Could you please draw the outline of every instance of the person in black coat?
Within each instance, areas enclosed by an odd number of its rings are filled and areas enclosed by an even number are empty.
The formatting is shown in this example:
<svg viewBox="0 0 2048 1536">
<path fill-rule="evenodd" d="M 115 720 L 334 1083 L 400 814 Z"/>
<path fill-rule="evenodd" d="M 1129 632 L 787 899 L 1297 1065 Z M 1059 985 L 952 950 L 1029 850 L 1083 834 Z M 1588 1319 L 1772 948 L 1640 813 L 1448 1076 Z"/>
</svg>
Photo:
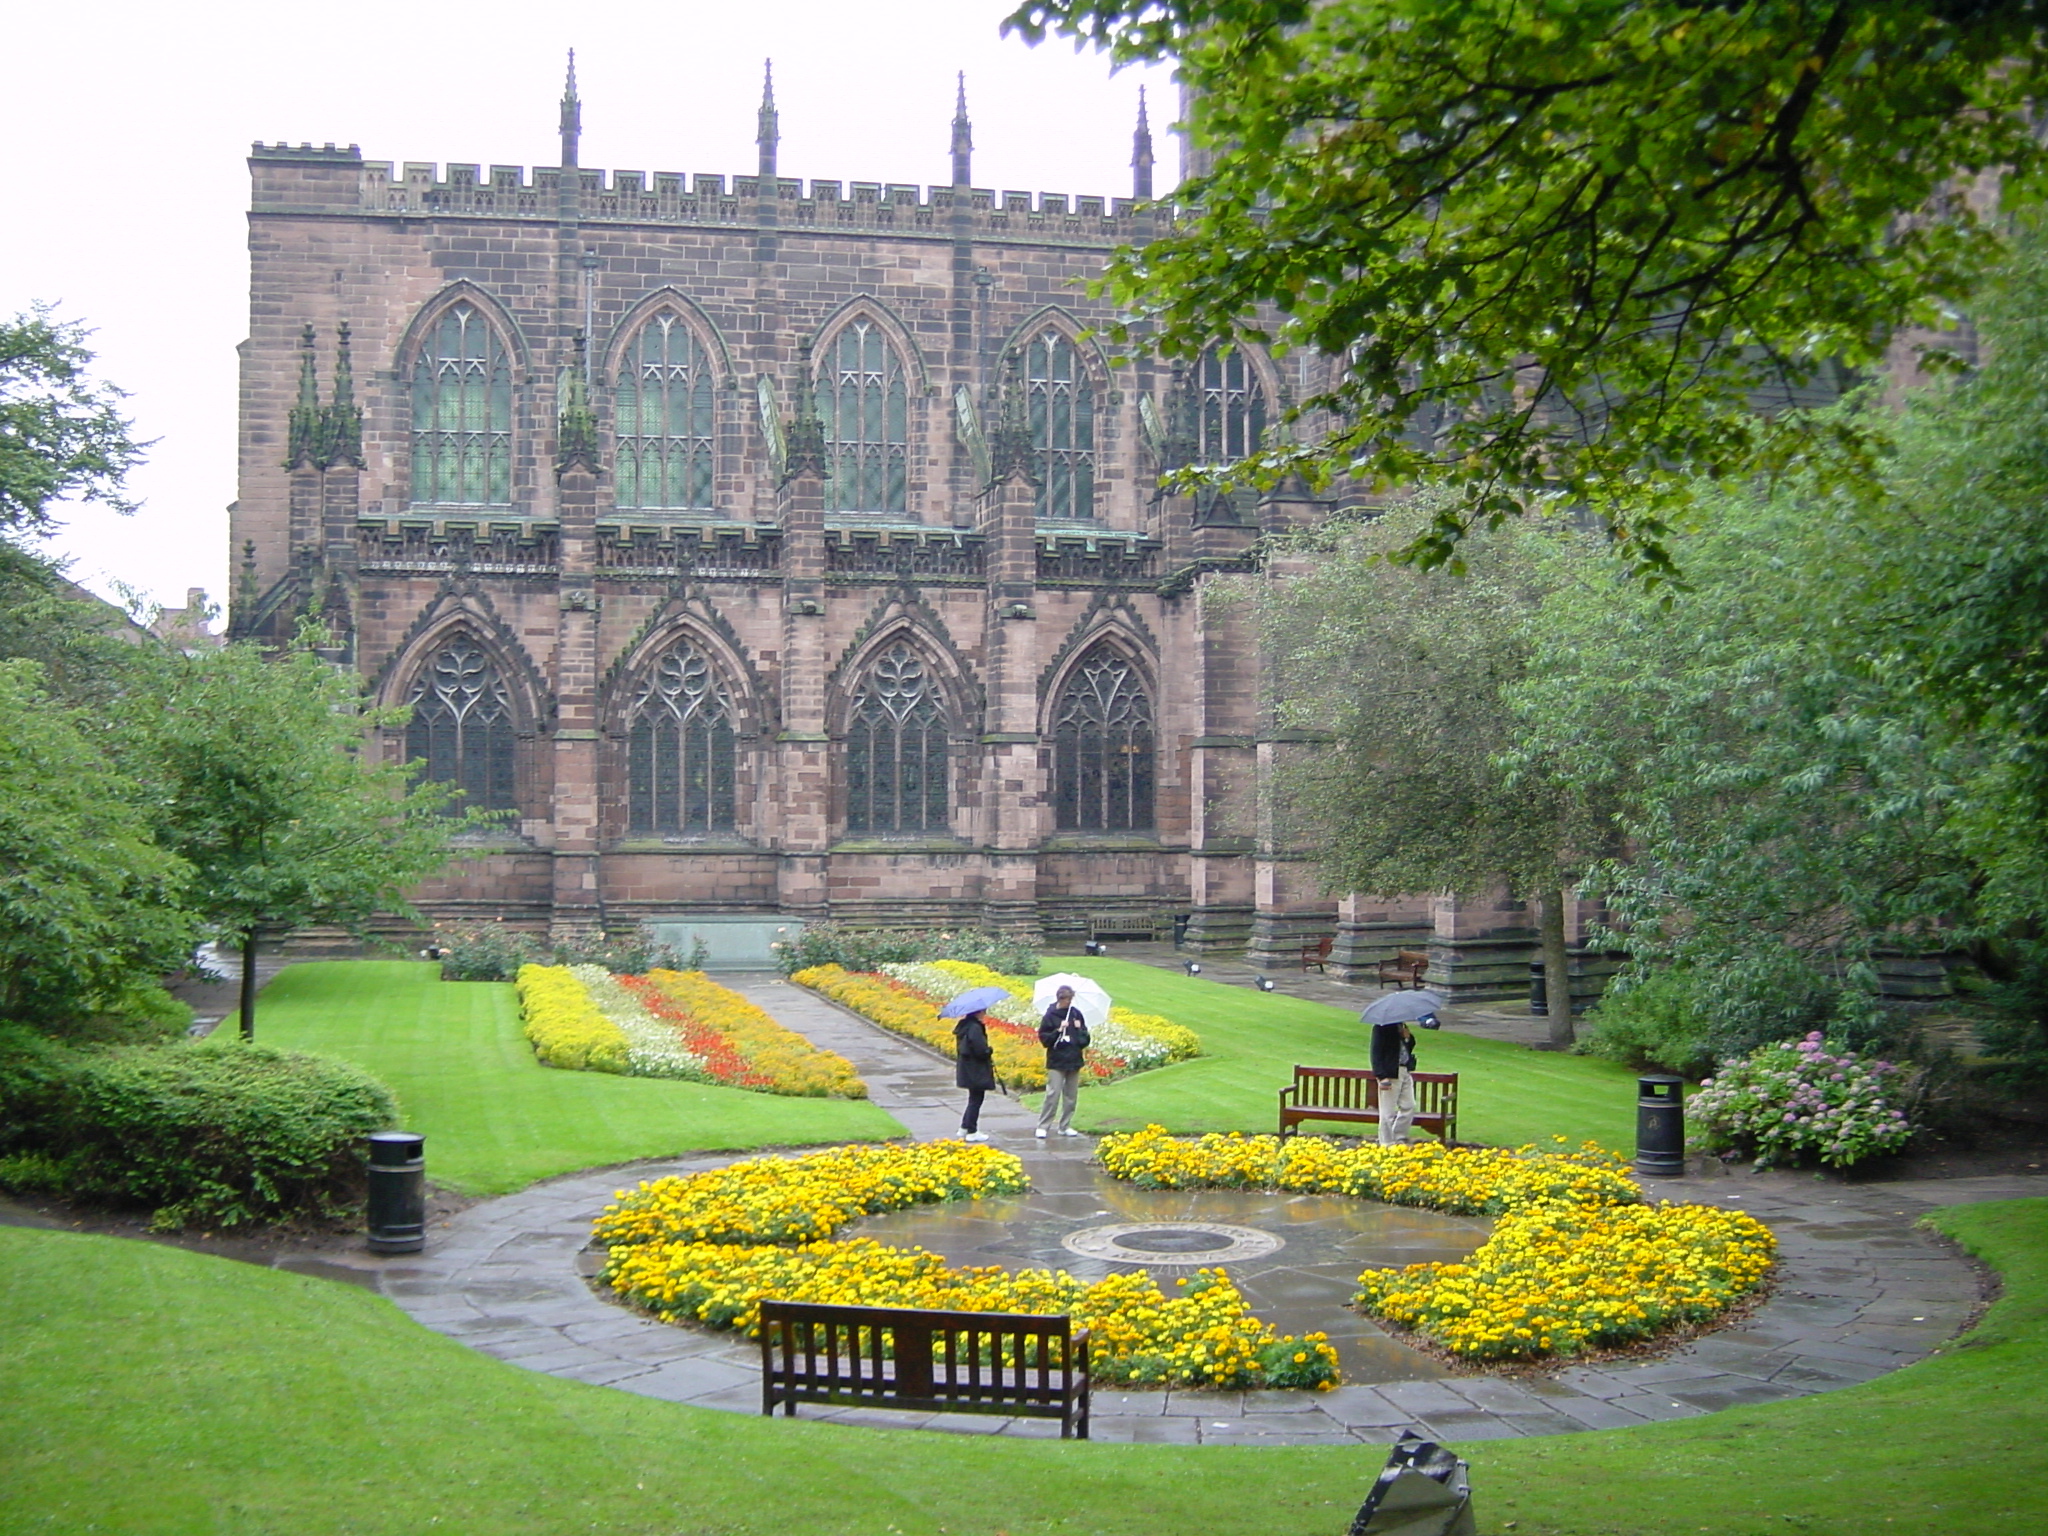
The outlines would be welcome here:
<svg viewBox="0 0 2048 1536">
<path fill-rule="evenodd" d="M 978 1120 L 986 1092 L 997 1086 L 993 1057 L 982 1012 L 977 1010 L 962 1017 L 955 1025 L 956 1057 L 956 1085 L 968 1091 L 968 1098 L 961 1125 L 962 1139 L 971 1142 L 985 1142 L 990 1138 L 978 1130 Z"/>
<path fill-rule="evenodd" d="M 1378 1100 L 1380 1112 L 1379 1140 L 1382 1145 L 1402 1144 L 1408 1140 L 1415 1114 L 1415 1102 L 1412 1075 L 1416 1062 L 1412 1032 L 1406 1023 L 1373 1025 L 1370 1046 L 1371 1071 L 1378 1083 Z"/>
<path fill-rule="evenodd" d="M 1061 985 L 1052 1004 L 1043 1014 L 1037 1035 L 1046 1052 L 1046 1092 L 1035 1135 L 1044 1140 L 1055 1127 L 1062 1136 L 1080 1135 L 1070 1126 L 1077 1100 L 1078 1085 L 1090 1036 L 1085 1017 L 1075 1005 L 1073 988 Z"/>
</svg>

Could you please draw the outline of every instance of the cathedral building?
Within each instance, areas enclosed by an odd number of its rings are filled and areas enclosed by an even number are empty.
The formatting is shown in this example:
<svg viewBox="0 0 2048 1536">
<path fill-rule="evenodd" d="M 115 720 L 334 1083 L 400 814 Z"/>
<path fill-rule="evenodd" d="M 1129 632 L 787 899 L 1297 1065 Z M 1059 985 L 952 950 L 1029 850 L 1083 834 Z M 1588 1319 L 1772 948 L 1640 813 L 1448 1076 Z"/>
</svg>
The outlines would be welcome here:
<svg viewBox="0 0 2048 1536">
<path fill-rule="evenodd" d="M 1140 931 L 1292 965 L 1304 940 L 1337 933 L 1340 972 L 1430 940 L 1460 991 L 1521 979 L 1534 941 L 1522 909 L 1338 901 L 1261 825 L 1259 784 L 1277 754 L 1297 749 L 1260 709 L 1260 666 L 1245 590 L 1261 576 L 1260 536 L 1328 514 L 1304 489 L 1175 495 L 1159 484 L 1172 467 L 1237 459 L 1314 383 L 1314 360 L 1222 344 L 1191 365 L 1113 356 L 1094 334 L 1115 317 L 1087 288 L 1110 250 L 1155 229 L 1152 143 L 1141 103 L 1129 197 L 1072 197 L 975 187 L 965 91 L 952 126 L 951 183 L 935 187 L 781 177 L 772 83 L 764 93 L 752 176 L 582 169 L 573 63 L 556 167 L 375 162 L 349 148 L 257 144 L 251 154 L 251 331 L 243 346 L 233 634 L 278 640 L 311 617 L 381 705 L 411 705 L 410 723 L 380 745 L 506 819 L 417 899 L 435 917 L 486 916 L 557 934 L 699 915 L 985 926 L 1061 939 Z"/>
</svg>

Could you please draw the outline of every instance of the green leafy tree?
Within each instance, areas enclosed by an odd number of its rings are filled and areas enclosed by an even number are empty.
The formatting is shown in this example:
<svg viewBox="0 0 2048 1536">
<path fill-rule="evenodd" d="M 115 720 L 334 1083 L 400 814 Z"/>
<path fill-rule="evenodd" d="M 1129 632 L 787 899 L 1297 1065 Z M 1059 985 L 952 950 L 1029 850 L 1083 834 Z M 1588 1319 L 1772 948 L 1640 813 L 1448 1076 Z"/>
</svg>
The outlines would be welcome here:
<svg viewBox="0 0 2048 1536">
<path fill-rule="evenodd" d="M 477 818 L 450 814 L 454 791 L 440 783 L 414 783 L 413 765 L 370 763 L 363 748 L 370 728 L 402 723 L 404 711 L 365 710 L 358 680 L 319 658 L 309 636 L 273 659 L 249 643 L 185 654 L 165 648 L 157 654 L 156 707 L 137 744 L 137 773 L 154 787 L 160 840 L 192 867 L 189 905 L 243 950 L 240 1033 L 253 1039 L 256 943 L 259 929 L 286 930 L 315 923 L 359 924 L 380 911 L 408 911 L 404 892 L 449 859 L 451 838 Z"/>
<path fill-rule="evenodd" d="M 88 332 L 81 324 L 54 321 L 47 306 L 0 324 L 0 533 L 45 533 L 53 525 L 52 504 L 67 499 L 99 502 L 124 513 L 134 509 L 123 489 L 124 475 L 141 459 L 145 445 L 135 443 L 119 408 L 122 392 L 90 376 L 91 353 L 84 343 Z"/>
<path fill-rule="evenodd" d="M 2001 244 L 1985 191 L 2001 176 L 2009 204 L 2042 164 L 2035 117 L 2048 6 L 2033 0 L 1059 0 L 1029 0 L 1006 23 L 1034 40 L 1056 31 L 1108 47 L 1122 60 L 1171 57 L 1193 95 L 1189 131 L 1213 164 L 1182 190 L 1186 221 L 1111 263 L 1107 287 L 1133 317 L 1125 333 L 1182 358 L 1233 334 L 1315 349 L 1347 365 L 1326 390 L 1297 403 L 1328 427 L 1308 442 L 1273 442 L 1249 467 L 1453 487 L 1407 553 L 1431 563 L 1453 558 L 1463 533 L 1554 491 L 1599 510 L 1639 566 L 1669 568 L 1662 542 L 1673 512 L 1700 482 L 1813 459 L 1861 474 L 1881 433 L 1874 418 L 1756 409 L 1828 369 L 1873 365 L 1901 326 L 1946 326 Z"/>
<path fill-rule="evenodd" d="M 1506 527 L 1472 539 L 1463 576 L 1394 564 L 1388 557 L 1411 542 L 1438 510 L 1426 496 L 1395 507 L 1370 523 L 1326 529 L 1279 555 L 1281 578 L 1270 586 L 1262 619 L 1277 659 L 1276 692 L 1284 724 L 1328 734 L 1332 742 L 1282 765 L 1276 789 L 1292 841 L 1313 850 L 1328 886 L 1385 896 L 1441 891 L 1473 896 L 1501 887 L 1536 901 L 1547 976 L 1552 1040 L 1564 1046 L 1573 1040 L 1565 919 L 1567 890 L 1609 841 L 1609 809 L 1568 778 L 1545 774 L 1538 763 L 1506 764 L 1519 725 L 1506 697 L 1527 676 L 1536 606 L 1584 539 L 1554 524 Z"/>
<path fill-rule="evenodd" d="M 178 856 L 157 846 L 139 786 L 107 760 L 90 720 L 49 695 L 35 662 L 0 660 L 0 1017 L 45 1024 L 110 1005 L 130 986 L 182 964 L 199 925 L 184 905 L 188 869 Z"/>
</svg>

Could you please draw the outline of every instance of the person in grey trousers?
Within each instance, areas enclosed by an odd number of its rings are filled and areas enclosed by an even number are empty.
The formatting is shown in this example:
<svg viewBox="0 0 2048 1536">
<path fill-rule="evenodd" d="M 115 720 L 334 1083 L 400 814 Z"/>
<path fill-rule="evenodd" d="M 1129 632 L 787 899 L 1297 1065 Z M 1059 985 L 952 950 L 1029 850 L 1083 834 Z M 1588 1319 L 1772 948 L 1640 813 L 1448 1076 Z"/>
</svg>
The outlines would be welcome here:
<svg viewBox="0 0 2048 1536">
<path fill-rule="evenodd" d="M 1063 986 L 1058 989 L 1054 1002 L 1043 1014 L 1038 1034 L 1046 1053 L 1046 1091 L 1035 1135 L 1043 1140 L 1055 1129 L 1063 1136 L 1078 1136 L 1071 1124 L 1076 1105 L 1080 1075 L 1085 1063 L 1085 1050 L 1091 1039 L 1085 1018 L 1075 1005 L 1073 989 Z"/>
</svg>

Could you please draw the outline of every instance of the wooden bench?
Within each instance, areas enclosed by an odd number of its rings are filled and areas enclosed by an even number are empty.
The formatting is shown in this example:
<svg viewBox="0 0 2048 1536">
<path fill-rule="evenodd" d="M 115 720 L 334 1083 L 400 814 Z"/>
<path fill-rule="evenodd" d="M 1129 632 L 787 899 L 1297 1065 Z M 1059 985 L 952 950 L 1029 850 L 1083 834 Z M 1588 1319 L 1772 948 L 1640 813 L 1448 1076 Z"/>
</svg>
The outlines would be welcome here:
<svg viewBox="0 0 2048 1536">
<path fill-rule="evenodd" d="M 1394 958 L 1380 960 L 1377 965 L 1377 984 L 1384 986 L 1392 986 L 1398 989 L 1421 989 L 1428 965 L 1428 954 L 1424 951 L 1400 950 Z"/>
<path fill-rule="evenodd" d="M 791 1418 L 799 1402 L 926 1411 L 975 1413 L 1059 1419 L 1062 1438 L 1089 1438 L 1089 1330 L 1074 1330 L 1070 1317 L 819 1304 L 769 1299 L 760 1302 L 763 1415 L 772 1415 L 779 1404 Z"/>
<path fill-rule="evenodd" d="M 1332 953 L 1334 938 L 1329 934 L 1316 939 L 1305 940 L 1300 951 L 1301 968 L 1305 972 L 1313 965 L 1317 971 L 1326 973 L 1326 965 Z"/>
<path fill-rule="evenodd" d="M 1378 1082 L 1369 1069 L 1294 1066 L 1294 1084 L 1280 1090 L 1279 1133 L 1283 1138 L 1293 1133 L 1305 1121 L 1326 1121 L 1377 1126 L 1380 1122 Z M 1446 1146 L 1456 1140 L 1458 1074 L 1411 1073 L 1416 1103 L 1415 1126 L 1435 1134 Z"/>
</svg>

